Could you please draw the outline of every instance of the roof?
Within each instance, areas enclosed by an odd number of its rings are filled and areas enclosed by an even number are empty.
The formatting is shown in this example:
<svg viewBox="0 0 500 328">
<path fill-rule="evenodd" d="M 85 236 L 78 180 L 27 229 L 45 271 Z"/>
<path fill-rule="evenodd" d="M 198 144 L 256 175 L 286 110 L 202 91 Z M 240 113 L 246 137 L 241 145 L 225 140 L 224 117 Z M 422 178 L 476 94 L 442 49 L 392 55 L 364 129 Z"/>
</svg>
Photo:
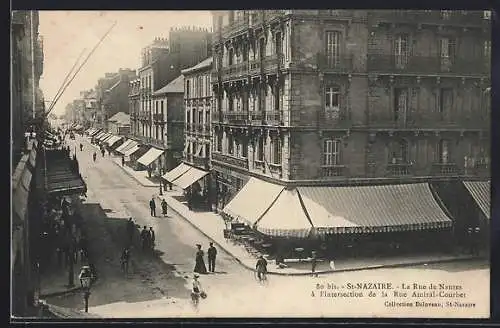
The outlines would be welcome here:
<svg viewBox="0 0 500 328">
<path fill-rule="evenodd" d="M 213 62 L 213 57 L 208 57 L 208 58 L 204 60 L 192 67 L 181 70 L 181 73 L 185 75 L 186 74 L 188 74 L 204 68 L 210 68 Z"/>
<path fill-rule="evenodd" d="M 486 217 L 490 219 L 491 191 L 490 181 L 465 181 L 464 184 L 467 189 L 472 196 L 479 207 Z"/>
<path fill-rule="evenodd" d="M 121 124 L 129 124 L 130 122 L 130 115 L 126 113 L 122 112 L 118 112 L 110 118 L 109 117 L 108 122 L 115 122 Z"/>
<path fill-rule="evenodd" d="M 121 80 L 118 80 L 116 83 L 106 90 L 109 91 L 110 91 L 117 87 L 121 82 Z"/>
<path fill-rule="evenodd" d="M 159 95 L 171 93 L 184 93 L 184 76 L 180 75 L 168 84 L 162 88 L 153 93 L 153 95 Z"/>
</svg>

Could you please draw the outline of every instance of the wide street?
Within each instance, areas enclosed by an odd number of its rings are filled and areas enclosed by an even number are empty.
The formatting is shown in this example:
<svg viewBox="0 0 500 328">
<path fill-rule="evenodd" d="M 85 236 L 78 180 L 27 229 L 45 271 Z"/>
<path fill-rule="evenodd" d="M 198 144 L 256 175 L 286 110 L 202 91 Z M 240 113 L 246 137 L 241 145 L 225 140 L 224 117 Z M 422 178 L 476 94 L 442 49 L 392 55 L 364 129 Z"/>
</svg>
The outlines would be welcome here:
<svg viewBox="0 0 500 328">
<path fill-rule="evenodd" d="M 182 218 L 170 211 L 168 218 L 154 218 L 149 215 L 148 202 L 153 195 L 157 195 L 158 189 L 140 185 L 113 162 L 107 153 L 104 158 L 85 138 L 77 136 L 75 142 L 69 142 L 72 152 L 81 141 L 84 146 L 83 152 L 77 151 L 80 170 L 88 186 L 88 196 L 80 210 L 94 239 L 90 238 L 94 248 L 98 248 L 96 264 L 100 279 L 92 291 L 89 311 L 104 317 L 136 317 L 241 316 L 261 317 L 280 316 L 369 317 L 373 316 L 460 317 L 472 317 L 489 312 L 489 266 L 477 261 L 462 262 L 406 268 L 343 272 L 318 277 L 300 276 L 270 276 L 268 283 L 262 286 L 254 279 L 254 274 L 241 266 L 221 249 L 218 249 L 216 273 L 202 276 L 201 281 L 209 297 L 202 301 L 198 312 L 194 311 L 189 302 L 190 285 L 194 263 L 195 243 L 201 243 L 206 252 L 209 240 Z M 363 291 L 365 297 L 319 297 L 319 284 L 327 287 L 328 283 L 342 285 L 348 282 L 385 282 L 406 283 L 446 283 L 460 286 L 467 296 L 462 301 L 476 304 L 474 308 L 403 308 L 384 305 L 385 301 L 394 298 L 367 297 L 369 291 Z M 119 257 L 124 235 L 126 220 L 132 216 L 138 225 L 152 227 L 156 233 L 157 257 L 147 256 L 135 248 L 132 253 L 132 268 L 127 278 L 119 269 Z M 82 298 L 80 294 L 48 299 L 55 305 L 82 308 Z M 97 162 L 92 162 L 92 154 L 95 150 L 98 154 Z"/>
</svg>

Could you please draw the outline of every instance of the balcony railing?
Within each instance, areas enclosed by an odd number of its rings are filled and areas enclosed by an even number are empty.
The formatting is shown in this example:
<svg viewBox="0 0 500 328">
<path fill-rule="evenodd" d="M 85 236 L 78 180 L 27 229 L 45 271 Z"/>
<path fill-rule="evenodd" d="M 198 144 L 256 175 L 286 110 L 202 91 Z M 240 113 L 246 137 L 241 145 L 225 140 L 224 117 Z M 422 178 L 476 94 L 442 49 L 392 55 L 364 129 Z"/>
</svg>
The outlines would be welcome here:
<svg viewBox="0 0 500 328">
<path fill-rule="evenodd" d="M 197 166 L 203 168 L 208 168 L 209 164 L 209 159 L 203 156 L 193 156 L 192 159 L 192 163 Z"/>
<path fill-rule="evenodd" d="M 220 77 L 224 80 L 231 79 L 235 79 L 239 78 L 244 77 L 248 74 L 248 63 L 246 62 L 242 62 L 244 63 L 240 63 L 232 65 L 228 67 L 223 68 L 222 73 L 222 77 Z"/>
<path fill-rule="evenodd" d="M 284 58 L 283 54 L 273 54 L 275 55 L 265 57 L 262 62 L 262 68 L 263 72 L 271 72 L 275 71 L 279 68 L 284 66 Z"/>
<path fill-rule="evenodd" d="M 321 168 L 321 177 L 332 177 L 345 176 L 346 174 L 346 166 L 342 165 L 322 165 Z"/>
<path fill-rule="evenodd" d="M 368 55 L 368 70 L 373 72 L 388 73 L 428 74 L 442 73 L 472 75 L 487 75 L 490 71 L 490 63 L 487 59 L 481 58 L 474 59 L 452 58 L 441 57 L 411 56 L 379 55 Z"/>
<path fill-rule="evenodd" d="M 454 163 L 434 163 L 432 167 L 432 172 L 430 172 L 434 175 L 455 175 L 459 174 L 458 166 Z"/>
<path fill-rule="evenodd" d="M 249 62 L 249 71 L 248 71 L 250 75 L 255 75 L 262 74 L 262 63 L 261 59 L 256 59 L 258 60 L 253 60 Z"/>
<path fill-rule="evenodd" d="M 390 176 L 406 176 L 411 174 L 411 164 L 409 163 L 388 163 L 386 167 L 386 174 Z"/>
<path fill-rule="evenodd" d="M 352 125 L 352 121 L 349 116 L 346 109 L 340 109 L 338 110 L 322 110 L 318 112 L 318 126 L 322 129 L 333 129 L 350 128 Z"/>
<path fill-rule="evenodd" d="M 272 175 L 278 175 L 281 179 L 282 175 L 282 164 L 269 163 L 269 170 Z"/>
<path fill-rule="evenodd" d="M 248 170 L 248 159 L 246 158 L 239 158 L 224 154 L 214 152 L 213 154 L 212 152 L 212 160 L 215 161 L 222 163 L 228 164 L 230 165 Z"/>
<path fill-rule="evenodd" d="M 165 121 L 164 115 L 161 113 L 154 113 L 153 116 L 153 120 L 156 122 L 160 123 L 164 123 Z"/>
<path fill-rule="evenodd" d="M 265 113 L 261 111 L 251 111 L 253 112 L 249 112 L 249 116 L 250 124 L 255 125 L 262 125 Z"/>
<path fill-rule="evenodd" d="M 445 24 L 467 26 L 480 26 L 486 23 L 482 11 L 436 10 L 377 10 L 369 13 L 368 16 L 369 20 L 374 23 L 377 22 L 401 23 L 426 24 Z"/>
<path fill-rule="evenodd" d="M 352 72 L 353 68 L 353 56 L 351 55 L 333 56 L 329 56 L 325 54 L 320 53 L 318 56 L 318 65 L 319 69 L 325 72 L 332 72 L 337 73 Z"/>
<path fill-rule="evenodd" d="M 275 110 L 277 111 L 266 111 L 264 116 L 264 120 L 266 124 L 273 125 L 281 125 L 282 121 L 282 115 L 281 111 Z"/>
<path fill-rule="evenodd" d="M 223 120 L 224 123 L 235 124 L 247 124 L 248 120 L 248 112 L 232 111 L 230 112 L 222 112 Z"/>
<path fill-rule="evenodd" d="M 409 129 L 430 128 L 449 128 L 472 129 L 487 129 L 490 125 L 490 115 L 484 111 L 480 111 L 477 115 L 461 115 L 458 117 L 451 117 L 443 113 L 427 111 L 398 116 L 397 120 L 394 114 L 386 113 L 369 113 L 368 126 L 375 128 Z"/>
</svg>

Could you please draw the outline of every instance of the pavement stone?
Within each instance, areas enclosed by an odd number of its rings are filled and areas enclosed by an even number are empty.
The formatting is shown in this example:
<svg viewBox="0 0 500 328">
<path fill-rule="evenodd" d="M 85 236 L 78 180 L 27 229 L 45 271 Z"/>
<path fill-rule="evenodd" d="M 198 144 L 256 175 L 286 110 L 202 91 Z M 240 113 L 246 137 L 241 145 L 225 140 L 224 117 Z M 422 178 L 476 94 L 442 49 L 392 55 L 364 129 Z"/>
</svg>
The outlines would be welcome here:
<svg viewBox="0 0 500 328">
<path fill-rule="evenodd" d="M 190 211 L 186 205 L 174 198 L 182 195 L 182 191 L 175 187 L 173 190 L 168 190 L 163 192 L 163 196 L 157 196 L 160 198 L 165 198 L 170 208 L 206 236 L 211 239 L 219 248 L 223 249 L 245 268 L 254 271 L 254 266 L 257 259 L 249 253 L 240 245 L 235 245 L 230 241 L 226 240 L 223 235 L 223 230 L 226 228 L 225 223 L 221 216 L 212 212 L 196 212 Z M 396 256 L 388 258 L 375 259 L 373 258 L 364 258 L 341 260 L 335 260 L 335 270 L 331 270 L 329 262 L 318 262 L 315 273 L 320 274 L 360 270 L 365 270 L 381 268 L 410 266 L 427 264 L 448 262 L 464 260 L 469 260 L 477 257 L 466 255 L 442 254 L 423 254 L 425 255 L 403 256 Z M 304 262 L 297 265 L 305 268 L 297 268 L 292 264 L 286 268 L 268 268 L 269 274 L 286 275 L 311 275 L 310 265 Z M 115 157 L 111 157 L 111 160 L 139 183 L 144 186 L 151 186 L 152 182 L 148 180 L 144 174 L 145 171 L 136 171 L 126 166 L 122 166 L 120 160 Z"/>
</svg>

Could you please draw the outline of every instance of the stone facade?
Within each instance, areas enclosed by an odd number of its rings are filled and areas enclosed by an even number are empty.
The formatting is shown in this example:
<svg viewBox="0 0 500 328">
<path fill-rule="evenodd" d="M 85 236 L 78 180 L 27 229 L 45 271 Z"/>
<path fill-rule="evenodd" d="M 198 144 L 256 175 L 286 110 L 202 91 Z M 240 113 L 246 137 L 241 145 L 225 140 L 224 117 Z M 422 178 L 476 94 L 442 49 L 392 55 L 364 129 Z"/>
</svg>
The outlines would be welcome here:
<svg viewBox="0 0 500 328">
<path fill-rule="evenodd" d="M 213 146 L 213 159 L 228 170 L 287 184 L 345 184 L 354 181 L 403 181 L 407 180 L 489 176 L 489 94 L 484 93 L 489 86 L 490 22 L 482 16 L 484 12 L 327 10 L 277 10 L 273 11 L 238 11 L 214 13 L 214 68 L 212 81 L 214 89 L 213 128 L 214 140 L 222 140 Z"/>
</svg>

